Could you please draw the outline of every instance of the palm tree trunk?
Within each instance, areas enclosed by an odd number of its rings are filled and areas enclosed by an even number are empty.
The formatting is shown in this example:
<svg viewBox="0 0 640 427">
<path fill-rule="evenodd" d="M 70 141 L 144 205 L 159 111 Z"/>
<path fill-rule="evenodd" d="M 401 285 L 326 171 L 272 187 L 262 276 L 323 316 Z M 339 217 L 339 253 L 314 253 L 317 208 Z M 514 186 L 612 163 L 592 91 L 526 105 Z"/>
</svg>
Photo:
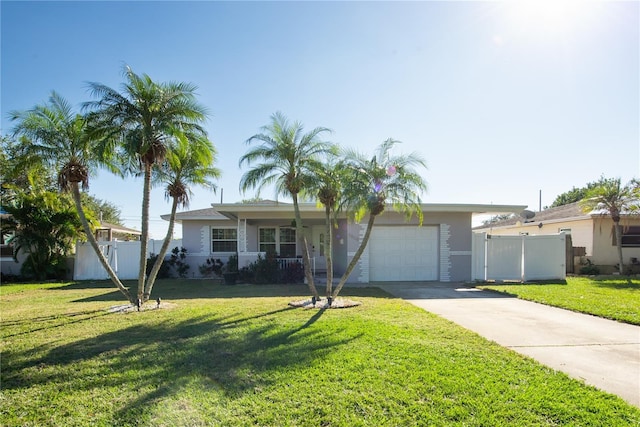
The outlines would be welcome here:
<svg viewBox="0 0 640 427">
<path fill-rule="evenodd" d="M 325 256 L 327 272 L 326 293 L 327 298 L 331 297 L 332 290 L 333 272 L 332 245 L 332 236 L 331 213 L 331 206 L 325 206 L 326 235 L 325 242 L 324 241 L 325 247 L 324 252 Z"/>
<path fill-rule="evenodd" d="M 146 161 L 144 164 L 144 180 L 143 191 L 142 212 L 141 235 L 141 244 L 139 269 L 138 288 L 137 297 L 142 302 L 145 286 L 147 258 L 147 253 L 149 234 L 148 228 L 149 224 L 149 205 L 151 185 L 151 171 L 152 165 Z"/>
<path fill-rule="evenodd" d="M 315 298 L 319 298 L 319 295 L 315 286 L 313 278 L 313 274 L 311 269 L 310 260 L 306 236 L 304 234 L 301 215 L 300 213 L 297 194 L 293 193 L 292 196 L 294 207 L 294 211 L 296 223 L 296 234 L 298 238 L 302 238 L 303 245 L 302 246 L 303 264 L 305 276 L 310 291 Z"/>
<path fill-rule="evenodd" d="M 134 303 L 128 290 L 119 279 L 111 267 L 108 261 L 100 249 L 97 241 L 90 227 L 84 212 L 81 202 L 81 198 L 78 183 L 76 182 L 71 182 L 72 194 L 76 208 L 82 225 L 88 240 L 97 256 L 101 264 L 113 282 L 121 293 L 126 297 L 129 302 Z"/>
<path fill-rule="evenodd" d="M 175 196 L 173 199 L 171 212 L 170 216 L 169 227 L 160 251 L 148 278 L 146 282 L 143 298 L 143 302 L 148 301 L 157 276 L 169 247 L 173 233 L 177 208 L 178 204 L 178 200 Z"/>
<path fill-rule="evenodd" d="M 622 237 L 621 226 L 618 220 L 614 224 L 616 243 L 619 261 L 619 271 L 620 275 L 623 275 L 624 269 L 623 261 L 622 246 L 622 240 L 621 242 Z"/>
<path fill-rule="evenodd" d="M 355 267 L 368 243 L 373 226 L 375 221 L 376 215 L 370 214 L 365 234 L 361 243 L 354 256 L 347 267 L 347 268 L 333 294 L 333 299 L 337 298 L 338 295 L 350 275 Z"/>
</svg>

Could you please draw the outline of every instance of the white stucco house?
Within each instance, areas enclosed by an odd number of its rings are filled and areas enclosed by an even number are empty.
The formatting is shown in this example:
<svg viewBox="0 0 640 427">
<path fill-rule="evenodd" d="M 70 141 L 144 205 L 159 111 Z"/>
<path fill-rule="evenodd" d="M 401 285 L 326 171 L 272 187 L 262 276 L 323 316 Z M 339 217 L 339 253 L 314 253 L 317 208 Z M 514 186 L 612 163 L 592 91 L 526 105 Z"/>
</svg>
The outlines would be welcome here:
<svg viewBox="0 0 640 427">
<path fill-rule="evenodd" d="M 421 204 L 424 217 L 421 227 L 415 217 L 407 223 L 403 215 L 388 209 L 376 219 L 370 241 L 357 266 L 349 278 L 349 282 L 432 281 L 469 281 L 472 275 L 472 216 L 476 214 L 519 213 L 527 206 L 520 205 L 438 204 Z M 282 259 L 300 259 L 302 239 L 296 234 L 292 204 L 265 201 L 250 204 L 240 203 L 213 204 L 211 208 L 195 210 L 178 213 L 176 219 L 182 226 L 182 244 L 187 250 L 191 271 L 196 273 L 208 257 L 219 258 L 224 261 L 237 252 L 240 268 L 256 260 L 259 254 L 273 248 Z M 333 238 L 333 255 L 335 276 L 339 277 L 345 270 L 362 240 L 366 226 L 366 217 L 360 224 L 349 221 L 344 215 L 338 219 Z M 313 269 L 317 274 L 326 270 L 325 249 L 326 235 L 323 208 L 313 203 L 304 203 L 300 206 Z M 162 215 L 163 219 L 168 220 L 170 215 Z"/>
</svg>

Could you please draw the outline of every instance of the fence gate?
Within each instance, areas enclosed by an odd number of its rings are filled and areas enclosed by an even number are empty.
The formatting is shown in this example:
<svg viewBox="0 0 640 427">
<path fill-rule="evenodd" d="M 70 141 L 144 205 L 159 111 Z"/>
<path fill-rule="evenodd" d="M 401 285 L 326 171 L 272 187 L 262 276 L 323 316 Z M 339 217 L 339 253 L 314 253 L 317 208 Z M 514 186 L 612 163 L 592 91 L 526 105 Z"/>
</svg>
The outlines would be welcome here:
<svg viewBox="0 0 640 427">
<path fill-rule="evenodd" d="M 566 237 L 564 233 L 549 235 L 541 235 L 533 236 L 523 235 L 519 236 L 491 235 L 484 233 L 475 233 L 473 237 L 473 249 L 472 254 L 473 280 L 485 281 L 490 280 L 504 281 L 506 280 L 523 281 L 557 279 L 564 279 L 566 275 Z"/>
</svg>

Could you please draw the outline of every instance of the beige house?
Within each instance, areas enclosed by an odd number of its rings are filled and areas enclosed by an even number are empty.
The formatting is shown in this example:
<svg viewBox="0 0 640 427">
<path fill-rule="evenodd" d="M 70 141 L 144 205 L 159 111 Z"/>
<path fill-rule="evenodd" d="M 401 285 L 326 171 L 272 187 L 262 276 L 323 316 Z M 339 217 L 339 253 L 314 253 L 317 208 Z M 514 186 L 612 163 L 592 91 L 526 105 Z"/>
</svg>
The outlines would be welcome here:
<svg viewBox="0 0 640 427">
<path fill-rule="evenodd" d="M 475 227 L 473 232 L 485 232 L 491 235 L 548 235 L 563 232 L 571 235 L 574 254 L 579 257 L 578 261 L 585 265 L 589 260 L 592 264 L 599 266 L 602 273 L 614 272 L 614 268 L 618 263 L 618 257 L 613 222 L 610 216 L 597 212 L 584 213 L 578 202 L 516 217 L 492 224 Z M 623 215 L 621 222 L 623 230 L 622 242 L 624 265 L 630 265 L 636 264 L 640 267 L 640 215 Z M 576 264 L 576 272 L 580 266 Z"/>
</svg>

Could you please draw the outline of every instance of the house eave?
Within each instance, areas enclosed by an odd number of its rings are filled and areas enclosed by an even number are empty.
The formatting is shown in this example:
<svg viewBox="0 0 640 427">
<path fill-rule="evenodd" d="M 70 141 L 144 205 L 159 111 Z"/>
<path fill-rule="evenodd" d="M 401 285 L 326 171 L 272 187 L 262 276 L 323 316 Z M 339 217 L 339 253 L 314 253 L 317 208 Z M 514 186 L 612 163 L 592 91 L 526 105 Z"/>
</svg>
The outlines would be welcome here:
<svg viewBox="0 0 640 427">
<path fill-rule="evenodd" d="M 293 219 L 293 205 L 289 203 L 278 203 L 260 204 L 225 203 L 221 204 L 212 204 L 208 212 L 197 211 L 180 213 L 177 214 L 175 222 L 180 224 L 185 220 L 223 221 L 228 220 L 236 221 L 240 218 L 245 219 L 259 219 L 263 218 L 278 219 Z M 441 213 L 445 212 L 458 213 L 481 214 L 517 213 L 525 209 L 527 205 L 465 204 L 435 203 L 424 203 L 419 206 L 424 213 Z M 300 212 L 306 217 L 317 218 L 324 218 L 324 207 L 315 203 L 299 203 Z M 163 220 L 170 221 L 170 214 L 160 215 Z M 388 205 L 386 210 L 389 212 L 393 211 L 392 205 Z M 346 214 L 342 213 L 341 217 L 346 218 Z"/>
<path fill-rule="evenodd" d="M 484 204 L 452 204 L 426 203 L 420 205 L 423 212 L 449 212 L 478 214 L 491 213 L 519 213 L 525 209 L 527 205 L 506 205 Z M 290 216 L 293 209 L 293 204 L 285 204 L 270 205 L 250 204 L 212 204 L 211 206 L 219 213 L 231 219 L 237 219 L 238 216 L 255 213 L 285 214 Z M 299 203 L 300 213 L 307 213 L 324 214 L 324 208 L 314 203 Z M 392 211 L 392 206 L 388 205 L 387 210 Z"/>
<path fill-rule="evenodd" d="M 540 224 L 547 225 L 570 222 L 583 221 L 587 221 L 593 219 L 588 215 L 586 216 L 578 216 L 562 218 L 550 219 L 530 220 L 526 222 L 520 221 L 514 224 L 502 225 L 496 225 L 496 224 L 484 226 L 474 227 L 473 232 L 489 232 L 495 229 L 504 230 L 526 228 L 533 227 L 538 228 Z"/>
</svg>

